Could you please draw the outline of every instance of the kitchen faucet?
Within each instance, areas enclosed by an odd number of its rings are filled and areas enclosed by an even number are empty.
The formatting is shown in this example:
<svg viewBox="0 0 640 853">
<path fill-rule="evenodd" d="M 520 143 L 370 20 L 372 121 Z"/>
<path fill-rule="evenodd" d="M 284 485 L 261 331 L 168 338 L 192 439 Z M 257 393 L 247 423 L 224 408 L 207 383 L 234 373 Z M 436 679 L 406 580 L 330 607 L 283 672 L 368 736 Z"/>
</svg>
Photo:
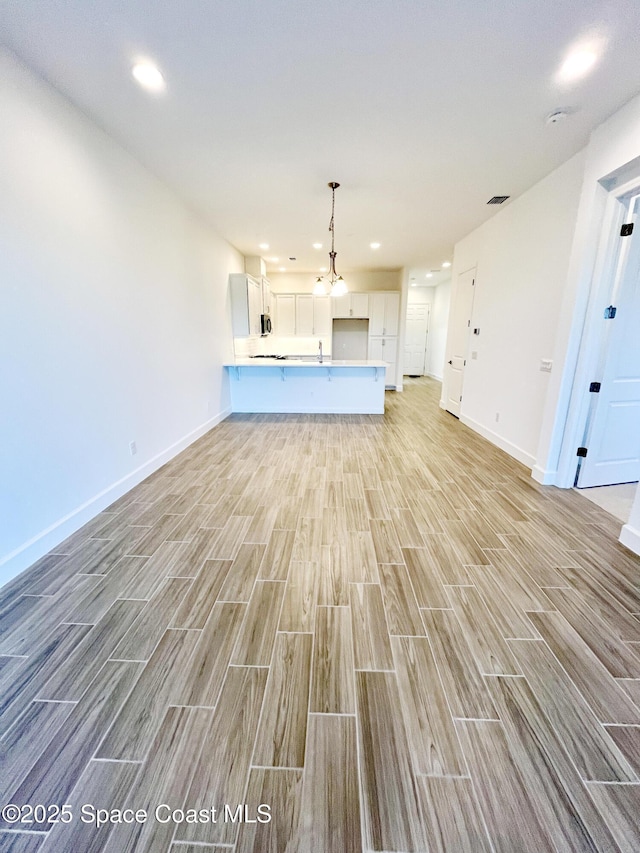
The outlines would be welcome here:
<svg viewBox="0 0 640 853">
<path fill-rule="evenodd" d="M 318 360 L 321 364 L 323 361 L 322 341 L 320 339 L 319 344 Z"/>
</svg>

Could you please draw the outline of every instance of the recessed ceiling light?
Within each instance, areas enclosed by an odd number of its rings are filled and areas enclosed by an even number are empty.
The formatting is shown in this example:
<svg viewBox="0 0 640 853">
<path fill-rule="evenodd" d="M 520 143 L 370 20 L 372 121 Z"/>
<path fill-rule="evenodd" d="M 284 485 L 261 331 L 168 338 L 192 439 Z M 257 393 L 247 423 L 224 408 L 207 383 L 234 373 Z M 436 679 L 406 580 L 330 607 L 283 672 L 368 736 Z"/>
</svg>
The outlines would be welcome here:
<svg viewBox="0 0 640 853">
<path fill-rule="evenodd" d="M 446 261 L 442 263 L 442 267 L 444 268 L 447 268 L 451 267 L 451 263 L 447 261 Z"/>
<path fill-rule="evenodd" d="M 279 261 L 279 257 L 272 257 L 267 259 L 272 263 L 276 263 Z"/>
<path fill-rule="evenodd" d="M 157 66 L 150 62 L 146 61 L 139 61 L 132 68 L 132 75 L 141 86 L 149 91 L 156 92 L 161 92 L 167 87 L 163 76 Z"/>
<path fill-rule="evenodd" d="M 314 243 L 313 246 L 314 249 L 319 250 L 323 248 L 323 244 L 321 243 Z"/>
<path fill-rule="evenodd" d="M 325 267 L 321 267 L 319 271 L 323 273 L 327 272 L 327 268 Z"/>
<path fill-rule="evenodd" d="M 269 248 L 269 244 L 267 243 L 261 243 L 260 242 L 259 247 L 261 250 L 268 250 Z"/>
<path fill-rule="evenodd" d="M 378 242 L 371 242 L 370 244 L 370 248 L 375 250 L 380 248 L 381 244 Z"/>
<path fill-rule="evenodd" d="M 280 272 L 284 272 L 286 271 L 286 267 L 280 267 L 279 270 Z"/>
<path fill-rule="evenodd" d="M 415 281 L 412 281 L 411 284 L 412 287 L 416 287 L 417 285 Z"/>
<path fill-rule="evenodd" d="M 433 277 L 433 272 L 432 274 L 431 272 L 426 274 L 426 278 L 430 278 Z"/>
<path fill-rule="evenodd" d="M 595 64 L 598 58 L 598 54 L 595 49 L 588 47 L 582 47 L 571 52 L 562 65 L 558 73 L 558 80 L 561 82 L 571 82 L 579 79 L 587 74 Z"/>
</svg>

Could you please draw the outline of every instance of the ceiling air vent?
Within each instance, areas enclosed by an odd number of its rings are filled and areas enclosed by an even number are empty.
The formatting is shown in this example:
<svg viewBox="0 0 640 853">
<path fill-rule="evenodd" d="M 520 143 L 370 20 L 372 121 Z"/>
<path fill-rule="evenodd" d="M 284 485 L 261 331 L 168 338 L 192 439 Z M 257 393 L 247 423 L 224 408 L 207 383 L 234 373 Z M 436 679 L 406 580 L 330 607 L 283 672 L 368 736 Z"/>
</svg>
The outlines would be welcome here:
<svg viewBox="0 0 640 853">
<path fill-rule="evenodd" d="M 495 196 L 490 199 L 486 204 L 493 205 L 498 205 L 504 203 L 511 196 L 505 195 L 507 196 Z"/>
</svg>

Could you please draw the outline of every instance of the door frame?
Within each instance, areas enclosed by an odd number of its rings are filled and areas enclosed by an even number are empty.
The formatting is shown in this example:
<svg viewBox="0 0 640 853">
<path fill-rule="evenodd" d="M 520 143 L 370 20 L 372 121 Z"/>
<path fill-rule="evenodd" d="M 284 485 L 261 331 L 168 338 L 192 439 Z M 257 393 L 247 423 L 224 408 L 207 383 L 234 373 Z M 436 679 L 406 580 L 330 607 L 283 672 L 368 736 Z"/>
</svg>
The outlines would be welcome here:
<svg viewBox="0 0 640 853">
<path fill-rule="evenodd" d="M 615 259 L 616 267 L 610 279 L 610 304 L 619 309 L 625 306 L 625 300 L 631 296 L 639 279 L 640 271 L 640 241 L 637 229 L 640 223 L 640 187 L 631 194 L 627 194 L 628 204 L 624 222 L 634 224 L 634 236 L 623 237 L 618 233 L 619 248 Z M 587 458 L 577 458 L 575 486 L 579 488 L 588 488 L 599 485 L 596 481 L 589 484 L 580 483 L 581 479 L 599 479 L 597 471 L 598 454 L 594 445 L 598 438 L 595 428 L 603 426 L 601 406 L 605 406 L 606 393 L 612 390 L 607 384 L 602 386 L 602 393 L 589 393 L 589 403 L 582 446 L 589 449 Z M 601 319 L 600 348 L 600 359 L 593 380 L 599 382 L 603 381 L 607 375 L 607 367 L 611 365 L 611 359 L 615 357 L 616 346 L 635 349 L 631 327 L 621 319 L 618 323 Z M 638 477 L 629 477 L 625 480 L 616 480 L 610 472 L 605 478 L 610 481 L 601 485 L 611 485 L 621 482 L 636 481 Z M 624 334 L 619 326 L 624 327 Z M 640 422 L 637 429 L 640 433 Z"/>
<path fill-rule="evenodd" d="M 471 322 L 475 305 L 475 298 L 476 292 L 475 285 L 477 281 L 478 271 L 477 263 L 470 267 L 456 273 L 454 280 L 452 277 L 452 285 L 445 357 L 442 392 L 440 407 L 459 419 L 462 415 L 462 401 L 466 363 L 469 354 L 471 333 Z M 460 399 L 460 406 L 458 415 L 450 411 L 447 406 L 449 398 L 449 387 L 451 379 L 451 371 L 446 369 L 451 366 L 452 330 L 456 319 L 456 301 L 459 296 L 459 280 L 469 273 L 473 273 L 473 289 L 463 359 L 463 366 L 461 370 Z"/>
<path fill-rule="evenodd" d="M 432 305 L 430 302 L 420 303 L 409 303 L 408 301 L 404 319 L 405 329 L 405 338 L 403 348 L 403 352 L 406 347 L 406 324 L 408 320 L 408 313 L 410 308 L 418 305 L 426 307 L 427 311 L 424 354 L 421 376 L 428 376 L 429 374 L 427 370 L 429 356 L 430 342 L 430 329 L 431 309 Z M 403 375 L 412 376 L 404 371 L 404 363 L 403 365 Z"/>
<path fill-rule="evenodd" d="M 626 175 L 623 183 L 618 184 L 614 174 L 606 181 L 599 181 L 600 185 L 607 193 L 604 206 L 591 284 L 574 373 L 558 462 L 556 486 L 570 488 L 575 484 L 578 467 L 577 447 L 582 446 L 588 430 L 592 398 L 589 388 L 590 381 L 594 380 L 605 357 L 608 330 L 603 320 L 603 310 L 611 301 L 616 283 L 616 271 L 619 257 L 624 250 L 621 242 L 620 229 L 628 214 L 628 199 L 640 193 L 640 169 L 630 178 Z"/>
</svg>

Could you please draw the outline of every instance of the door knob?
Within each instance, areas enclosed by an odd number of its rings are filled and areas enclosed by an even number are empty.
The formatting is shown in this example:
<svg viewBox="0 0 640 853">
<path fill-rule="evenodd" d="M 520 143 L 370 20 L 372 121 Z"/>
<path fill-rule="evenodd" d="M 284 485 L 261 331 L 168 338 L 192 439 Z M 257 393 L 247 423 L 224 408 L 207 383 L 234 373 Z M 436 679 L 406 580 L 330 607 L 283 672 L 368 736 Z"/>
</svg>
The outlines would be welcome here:
<svg viewBox="0 0 640 853">
<path fill-rule="evenodd" d="M 449 360 L 448 363 L 450 365 L 452 365 L 452 360 Z"/>
</svg>

